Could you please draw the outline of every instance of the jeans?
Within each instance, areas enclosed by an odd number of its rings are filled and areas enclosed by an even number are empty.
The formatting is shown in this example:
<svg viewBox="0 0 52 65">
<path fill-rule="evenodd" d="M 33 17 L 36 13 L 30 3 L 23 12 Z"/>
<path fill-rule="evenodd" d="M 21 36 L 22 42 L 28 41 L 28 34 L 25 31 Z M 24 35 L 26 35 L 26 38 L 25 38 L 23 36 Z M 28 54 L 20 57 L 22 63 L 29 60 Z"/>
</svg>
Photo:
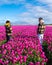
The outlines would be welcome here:
<svg viewBox="0 0 52 65">
<path fill-rule="evenodd" d="M 6 43 L 7 42 L 10 40 L 11 36 L 10 35 L 6 35 L 6 41 L 7 39 Z"/>
<path fill-rule="evenodd" d="M 43 38 L 44 34 L 38 34 L 38 36 L 41 46 L 43 42 Z"/>
</svg>

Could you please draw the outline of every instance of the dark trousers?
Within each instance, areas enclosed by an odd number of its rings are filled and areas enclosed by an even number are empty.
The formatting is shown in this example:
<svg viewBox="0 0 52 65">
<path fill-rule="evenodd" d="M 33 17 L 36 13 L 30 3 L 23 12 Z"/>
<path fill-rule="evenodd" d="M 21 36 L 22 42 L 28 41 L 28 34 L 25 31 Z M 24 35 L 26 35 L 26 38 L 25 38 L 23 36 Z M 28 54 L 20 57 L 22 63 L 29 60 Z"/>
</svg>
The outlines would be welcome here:
<svg viewBox="0 0 52 65">
<path fill-rule="evenodd" d="M 8 42 L 10 40 L 11 36 L 12 35 L 6 35 L 6 42 Z"/>
</svg>

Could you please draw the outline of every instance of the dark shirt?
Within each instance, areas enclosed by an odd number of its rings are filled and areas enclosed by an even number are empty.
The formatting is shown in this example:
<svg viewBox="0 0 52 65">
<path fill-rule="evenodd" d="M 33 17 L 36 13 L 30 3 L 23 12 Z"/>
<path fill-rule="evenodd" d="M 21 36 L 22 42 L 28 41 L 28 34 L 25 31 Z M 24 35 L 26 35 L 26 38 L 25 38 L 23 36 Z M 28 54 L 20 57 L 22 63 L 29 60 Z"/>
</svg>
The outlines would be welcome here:
<svg viewBox="0 0 52 65">
<path fill-rule="evenodd" d="M 6 35 L 11 34 L 11 30 L 9 29 L 12 27 L 9 27 L 5 26 L 6 31 Z"/>
<path fill-rule="evenodd" d="M 38 25 L 37 34 L 43 34 L 44 32 L 45 27 L 44 23 L 42 24 L 39 23 Z"/>
</svg>

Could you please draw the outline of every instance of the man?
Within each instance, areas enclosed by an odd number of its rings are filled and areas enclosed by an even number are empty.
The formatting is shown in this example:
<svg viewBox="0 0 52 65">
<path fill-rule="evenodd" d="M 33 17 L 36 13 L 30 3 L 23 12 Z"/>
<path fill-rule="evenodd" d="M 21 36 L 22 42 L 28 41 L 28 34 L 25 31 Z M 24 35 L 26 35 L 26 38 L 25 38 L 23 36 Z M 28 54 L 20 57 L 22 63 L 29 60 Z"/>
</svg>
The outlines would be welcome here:
<svg viewBox="0 0 52 65">
<path fill-rule="evenodd" d="M 9 20 L 7 20 L 5 25 L 6 33 L 6 41 L 8 42 L 10 40 L 12 31 L 11 25 Z"/>
<path fill-rule="evenodd" d="M 42 19 L 40 16 L 39 21 L 37 32 L 40 43 L 42 46 L 43 40 L 43 39 L 45 27 L 43 17 Z"/>
</svg>

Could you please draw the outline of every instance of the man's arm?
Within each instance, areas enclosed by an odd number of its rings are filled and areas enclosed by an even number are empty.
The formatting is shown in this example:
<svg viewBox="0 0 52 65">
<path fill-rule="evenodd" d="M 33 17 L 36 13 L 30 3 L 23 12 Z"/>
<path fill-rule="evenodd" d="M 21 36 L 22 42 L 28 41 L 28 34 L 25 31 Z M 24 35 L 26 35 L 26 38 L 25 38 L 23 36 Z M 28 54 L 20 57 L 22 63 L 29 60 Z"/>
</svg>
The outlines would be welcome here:
<svg viewBox="0 0 52 65">
<path fill-rule="evenodd" d="M 45 30 L 46 26 L 44 23 L 44 28 Z"/>
<path fill-rule="evenodd" d="M 11 34 L 13 32 L 12 29 L 13 28 L 10 28 Z"/>
</svg>

